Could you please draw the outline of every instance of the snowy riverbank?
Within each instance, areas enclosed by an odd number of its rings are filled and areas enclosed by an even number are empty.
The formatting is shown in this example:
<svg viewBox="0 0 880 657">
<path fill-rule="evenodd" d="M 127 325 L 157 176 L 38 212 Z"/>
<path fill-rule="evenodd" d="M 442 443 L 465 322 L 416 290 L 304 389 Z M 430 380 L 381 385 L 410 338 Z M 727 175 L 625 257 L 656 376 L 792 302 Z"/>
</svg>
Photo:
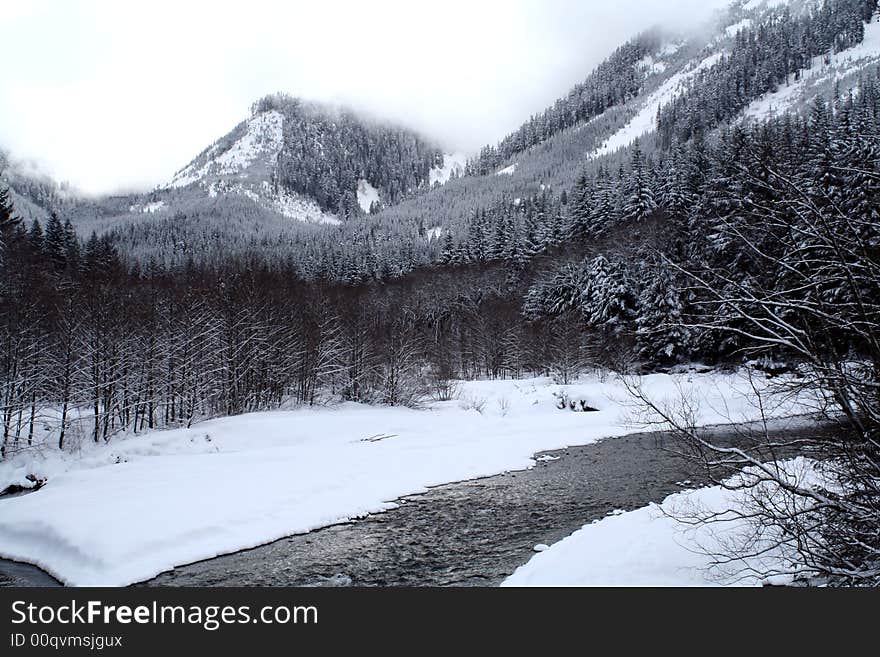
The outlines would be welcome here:
<svg viewBox="0 0 880 657">
<path fill-rule="evenodd" d="M 0 466 L 0 486 L 34 473 L 49 480 L 39 492 L 0 500 L 0 556 L 35 563 L 68 584 L 122 585 L 146 579 L 174 566 L 262 544 L 272 540 L 393 507 L 395 499 L 440 484 L 532 467 L 535 452 L 591 442 L 634 431 L 631 403 L 623 385 L 612 379 L 586 378 L 574 386 L 558 386 L 545 379 L 468 383 L 461 385 L 460 400 L 434 404 L 429 411 L 354 405 L 257 414 L 209 421 L 193 428 L 117 438 L 107 445 L 83 445 L 78 453 L 61 455 L 48 448 L 21 454 Z M 705 424 L 744 421 L 760 417 L 751 397 L 751 383 L 742 375 L 644 376 L 643 384 L 653 397 L 673 399 L 682 393 L 698 401 L 698 420 Z M 601 410 L 596 413 L 576 413 L 556 408 L 559 391 Z M 773 410 L 779 417 L 803 410 L 788 402 Z"/>
<path fill-rule="evenodd" d="M 768 529 L 766 535 L 756 534 L 753 524 L 745 519 L 754 502 L 749 490 L 731 490 L 720 485 L 671 495 L 660 504 L 654 504 L 626 513 L 621 512 L 585 526 L 563 540 L 539 552 L 501 585 L 506 587 L 601 586 L 695 587 L 714 586 L 752 586 L 791 584 L 796 567 L 792 559 L 793 549 Z M 792 483 L 805 484 L 816 480 L 816 463 L 800 458 L 778 464 Z M 745 545 L 750 546 L 735 559 L 733 550 Z M 695 519 L 711 517 L 716 521 L 709 523 L 694 523 Z M 767 579 L 757 573 L 780 573 Z"/>
</svg>

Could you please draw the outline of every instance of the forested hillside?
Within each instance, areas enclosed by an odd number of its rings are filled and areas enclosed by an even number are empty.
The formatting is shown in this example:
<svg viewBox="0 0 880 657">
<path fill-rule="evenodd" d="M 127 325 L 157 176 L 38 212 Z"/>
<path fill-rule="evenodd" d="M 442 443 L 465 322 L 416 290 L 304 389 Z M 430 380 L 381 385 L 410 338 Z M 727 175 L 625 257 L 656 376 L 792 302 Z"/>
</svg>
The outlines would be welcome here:
<svg viewBox="0 0 880 657">
<path fill-rule="evenodd" d="M 296 263 L 301 278 L 346 281 L 388 280 L 427 265 L 447 263 L 475 231 L 502 230 L 477 226 L 485 214 L 508 212 L 506 232 L 532 244 L 506 245 L 519 259 L 537 247 L 529 214 L 539 201 L 539 231 L 555 234 L 547 243 L 559 242 L 561 225 L 574 220 L 566 205 L 580 179 L 611 180 L 630 164 L 633 144 L 651 161 L 665 161 L 681 144 L 711 140 L 717 132 L 743 121 L 805 110 L 815 97 L 848 93 L 880 59 L 880 24 L 870 21 L 877 7 L 873 0 L 830 0 L 819 3 L 736 3 L 706 32 L 694 37 L 653 30 L 622 47 L 571 92 L 463 168 L 460 174 L 437 178 L 450 159 L 439 148 L 405 130 L 380 125 L 343 110 L 331 110 L 281 96 L 267 98 L 255 105 L 253 116 L 176 175 L 170 186 L 141 199 L 126 198 L 83 206 L 67 213 L 85 238 L 92 230 L 111 234 L 124 259 L 142 266 L 155 263 L 167 268 L 220 262 L 229 255 L 268 264 Z"/>
<path fill-rule="evenodd" d="M 874 338 L 852 328 L 872 319 L 880 304 L 872 270 L 858 271 L 858 257 L 878 251 L 880 80 L 875 70 L 865 77 L 858 92 L 832 102 L 818 99 L 809 113 L 729 129 L 710 140 L 684 144 L 662 159 L 647 158 L 636 148 L 624 170 L 581 180 L 565 207 L 550 194 L 474 214 L 468 241 L 446 241 L 443 267 L 426 268 L 394 284 L 308 282 L 299 278 L 299 263 L 267 265 L 231 259 L 221 266 L 129 270 L 109 236 L 82 243 L 56 219 L 43 234 L 5 220 L 4 293 L 6 434 L 13 443 L 27 438 L 30 415 L 49 400 L 95 405 L 99 436 L 127 426 L 154 426 L 274 406 L 291 393 L 308 402 L 321 390 L 332 389 L 349 399 L 403 404 L 428 383 L 457 376 L 514 376 L 530 370 L 567 376 L 596 362 L 631 367 L 741 358 L 752 347 L 747 319 L 717 303 L 717 294 L 752 295 L 756 314 L 769 313 L 766 298 L 834 308 L 835 327 L 804 325 L 838 355 L 869 348 Z M 788 344 L 758 350 L 772 358 L 797 357 Z M 743 326 L 739 334 L 712 330 L 717 322 Z"/>
<path fill-rule="evenodd" d="M 340 225 L 266 222 L 267 213 L 246 196 L 177 197 L 178 209 L 141 212 L 146 218 L 83 240 L 67 217 L 55 215 L 46 223 L 4 219 L 5 425 L 8 440 L 21 441 L 42 403 L 95 406 L 97 436 L 128 426 L 156 425 L 273 406 L 292 393 L 305 402 L 327 388 L 349 399 L 402 403 L 428 380 L 547 371 L 566 377 L 593 362 L 645 369 L 695 360 L 718 363 L 740 358 L 752 348 L 748 327 L 733 335 L 712 330 L 715 321 L 737 322 L 735 314 L 713 297 L 724 281 L 768 294 L 848 308 L 873 303 L 859 277 L 837 277 L 849 253 L 875 249 L 879 83 L 875 64 L 847 74 L 852 84 L 771 119 L 727 122 L 726 117 L 755 95 L 781 83 L 819 48 L 845 53 L 866 34 L 863 20 L 877 9 L 874 0 L 831 0 L 813 11 L 772 10 L 750 28 L 739 25 L 722 60 L 689 77 L 686 88 L 658 113 L 662 133 L 635 137 L 633 145 L 604 155 L 585 153 L 572 188 L 538 185 L 533 193 L 475 206 L 457 221 L 438 215 L 432 224 L 389 217 L 387 211 Z M 297 100 L 272 97 L 254 106 L 255 118 L 278 112 L 289 127 L 277 156 L 276 185 L 303 185 L 298 193 L 315 195 L 322 165 L 337 161 L 325 202 L 355 178 L 366 175 L 390 198 L 425 185 L 438 152 L 398 131 L 372 132 L 344 113 L 332 119 Z M 249 130 L 246 126 L 204 153 L 166 192 L 218 184 L 227 155 Z M 848 246 L 802 289 L 803 256 L 842 242 Z M 823 333 L 836 352 L 865 348 L 865 341 L 841 328 Z M 802 44 L 802 53 L 766 77 L 784 35 Z M 712 92 L 715 77 L 742 79 L 738 100 Z M 300 146 L 322 134 L 329 152 L 318 161 Z M 610 63 L 580 89 L 606 89 Z M 246 181 L 266 163 L 258 157 L 234 171 Z M 630 63 L 646 51 L 625 47 L 609 61 Z M 761 351 L 767 357 L 791 357 L 789 344 Z M 607 107 L 634 91 L 625 85 L 608 95 Z M 450 195 L 467 177 L 449 181 L 441 193 Z M 638 43 L 658 48 L 657 36 L 645 36 Z M 264 132 L 253 152 L 264 153 Z"/>
</svg>

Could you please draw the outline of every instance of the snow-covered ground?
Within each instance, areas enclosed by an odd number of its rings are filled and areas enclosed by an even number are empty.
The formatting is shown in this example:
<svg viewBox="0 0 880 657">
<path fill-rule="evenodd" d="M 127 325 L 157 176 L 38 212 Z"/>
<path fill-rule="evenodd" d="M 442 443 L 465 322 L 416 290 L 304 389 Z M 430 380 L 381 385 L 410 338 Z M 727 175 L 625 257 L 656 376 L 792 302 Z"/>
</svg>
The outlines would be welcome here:
<svg viewBox="0 0 880 657">
<path fill-rule="evenodd" d="M 672 494 L 659 505 L 654 504 L 628 513 L 616 513 L 585 527 L 547 549 L 536 549 L 538 553 L 501 585 L 510 587 L 545 586 L 758 586 L 766 583 L 783 584 L 791 582 L 794 570 L 792 549 L 771 533 L 756 536 L 753 526 L 742 517 L 754 506 L 751 493 L 744 489 L 735 490 L 718 486 Z M 789 482 L 808 486 L 819 480 L 815 463 L 802 459 L 777 464 L 785 473 Z M 731 547 L 750 545 L 740 559 L 729 560 Z M 718 513 L 717 522 L 693 523 L 697 519 L 704 519 Z M 777 573 L 766 580 L 754 573 Z"/>
<path fill-rule="evenodd" d="M 49 447 L 22 452 L 0 466 L 0 490 L 32 473 L 48 479 L 45 488 L 30 494 L 0 499 L 0 556 L 37 564 L 67 583 L 81 585 L 122 585 L 151 577 L 174 566 L 262 544 L 286 536 L 394 507 L 400 497 L 425 491 L 427 487 L 532 467 L 537 452 L 584 444 L 634 431 L 638 420 L 624 385 L 618 380 L 588 376 L 573 386 L 559 386 L 546 379 L 463 383 L 456 401 L 435 403 L 425 410 L 350 405 L 255 414 L 214 420 L 186 429 L 119 437 L 104 446 L 83 441 L 75 453 L 61 454 Z M 760 416 L 745 375 L 721 374 L 647 375 L 640 382 L 653 399 L 673 402 L 684 394 L 704 424 L 746 421 Z M 596 414 L 557 409 L 559 393 L 601 409 Z M 773 407 L 771 413 L 782 417 L 805 410 L 790 400 Z"/>
<path fill-rule="evenodd" d="M 496 175 L 513 175 L 516 171 L 519 163 L 515 163 L 502 169 L 496 172 Z"/>
</svg>

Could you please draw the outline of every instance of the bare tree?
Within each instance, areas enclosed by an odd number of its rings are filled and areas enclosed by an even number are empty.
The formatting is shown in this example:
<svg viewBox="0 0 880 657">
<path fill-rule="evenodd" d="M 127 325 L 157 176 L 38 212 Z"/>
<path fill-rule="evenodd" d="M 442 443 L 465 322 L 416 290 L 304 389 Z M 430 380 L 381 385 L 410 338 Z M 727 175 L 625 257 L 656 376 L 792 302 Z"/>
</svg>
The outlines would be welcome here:
<svg viewBox="0 0 880 657">
<path fill-rule="evenodd" d="M 754 188 L 741 216 L 718 220 L 716 228 L 733 246 L 738 255 L 753 259 L 755 276 L 743 277 L 735 268 L 716 265 L 697 268 L 678 266 L 700 299 L 698 313 L 686 328 L 737 336 L 747 357 L 776 357 L 791 362 L 794 372 L 754 387 L 755 398 L 762 407 L 782 397 L 809 400 L 812 413 L 825 427 L 779 433 L 766 421 L 751 427 L 741 440 L 725 445 L 697 427 L 686 399 L 675 408 L 662 405 L 634 385 L 632 392 L 654 416 L 674 431 L 687 455 L 699 461 L 716 483 L 745 493 L 748 502 L 735 514 L 754 529 L 750 539 L 730 547 L 729 558 L 738 559 L 745 554 L 784 548 L 795 556 L 793 573 L 814 575 L 836 584 L 880 585 L 880 300 L 880 261 L 874 222 L 843 210 L 838 200 L 811 181 L 762 166 L 757 160 L 743 163 L 745 180 Z M 800 454 L 817 462 L 818 479 L 793 476 L 784 461 Z M 778 574 L 769 565 L 764 575 Z"/>
</svg>

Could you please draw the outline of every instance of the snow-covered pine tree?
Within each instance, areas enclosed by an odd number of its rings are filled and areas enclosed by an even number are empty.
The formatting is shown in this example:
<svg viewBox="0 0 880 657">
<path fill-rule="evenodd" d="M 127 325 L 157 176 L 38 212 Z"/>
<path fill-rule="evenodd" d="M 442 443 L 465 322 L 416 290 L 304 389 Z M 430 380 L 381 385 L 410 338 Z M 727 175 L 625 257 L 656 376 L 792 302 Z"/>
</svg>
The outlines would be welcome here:
<svg viewBox="0 0 880 657">
<path fill-rule="evenodd" d="M 668 267 L 662 263 L 646 263 L 643 274 L 648 278 L 639 297 L 638 315 L 636 319 L 636 333 L 640 359 L 652 365 L 669 365 L 684 358 L 688 353 L 689 331 L 682 325 L 682 305 L 681 294 Z"/>
<path fill-rule="evenodd" d="M 4 253 L 6 246 L 12 239 L 12 234 L 19 224 L 19 220 L 14 213 L 14 210 L 8 190 L 4 187 L 0 187 L 0 265 L 5 261 Z"/>
<path fill-rule="evenodd" d="M 583 278 L 583 271 L 579 268 L 569 264 L 564 266 L 546 278 L 533 285 L 526 293 L 523 310 L 526 317 L 532 320 L 536 320 L 557 317 L 573 312 L 580 313 L 582 302 Z"/>
<path fill-rule="evenodd" d="M 611 262 L 605 256 L 600 255 L 585 264 L 579 303 L 579 309 L 587 324 L 594 329 L 616 334 L 626 330 L 635 317 L 636 303 L 637 299 L 632 283 L 623 264 L 619 262 Z"/>
<path fill-rule="evenodd" d="M 589 232 L 591 212 L 594 202 L 594 192 L 595 186 L 591 178 L 586 172 L 582 172 L 576 181 L 572 190 L 571 199 L 568 205 L 569 220 L 571 225 L 570 233 L 572 237 L 579 238 L 587 236 Z"/>
<path fill-rule="evenodd" d="M 443 235 L 443 244 L 441 252 L 440 260 L 443 265 L 449 265 L 453 264 L 455 256 L 455 245 L 453 235 L 451 230 L 446 230 Z"/>
<path fill-rule="evenodd" d="M 687 185 L 686 172 L 681 149 L 675 149 L 672 154 L 663 161 L 659 171 L 659 183 L 660 187 L 659 196 L 656 200 L 666 215 L 679 219 L 686 219 L 693 209 L 693 199 L 692 194 Z"/>
<path fill-rule="evenodd" d="M 584 227 L 584 235 L 595 236 L 602 235 L 617 218 L 618 198 L 620 188 L 618 184 L 622 178 L 615 181 L 606 168 L 600 166 L 595 181 L 595 187 L 591 197 L 592 205 L 589 209 L 588 218 Z"/>
<path fill-rule="evenodd" d="M 79 269 L 81 257 L 79 239 L 73 226 L 69 218 L 66 218 L 63 227 L 65 257 L 65 261 L 69 269 L 74 272 Z"/>
<path fill-rule="evenodd" d="M 18 226 L 21 222 L 20 218 L 16 215 L 8 188 L 4 187 L 0 187 L 0 233 L 8 233 Z"/>
<path fill-rule="evenodd" d="M 629 170 L 626 177 L 625 192 L 622 211 L 623 219 L 638 222 L 642 221 L 651 215 L 656 210 L 656 203 L 652 187 L 652 181 L 638 140 L 637 139 L 632 148 Z"/>
</svg>

